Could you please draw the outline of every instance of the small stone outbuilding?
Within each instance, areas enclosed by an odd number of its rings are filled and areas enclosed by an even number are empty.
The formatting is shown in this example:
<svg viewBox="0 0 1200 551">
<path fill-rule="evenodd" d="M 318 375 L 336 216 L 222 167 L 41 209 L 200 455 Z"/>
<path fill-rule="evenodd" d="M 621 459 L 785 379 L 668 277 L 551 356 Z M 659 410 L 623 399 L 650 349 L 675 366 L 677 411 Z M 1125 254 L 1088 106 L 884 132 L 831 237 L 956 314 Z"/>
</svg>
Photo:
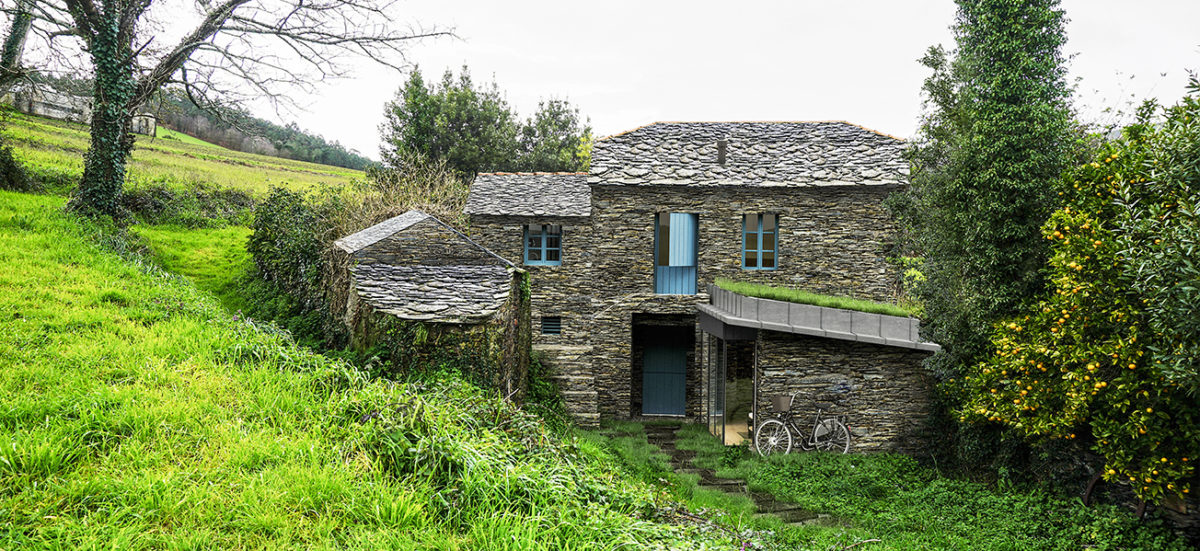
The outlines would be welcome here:
<svg viewBox="0 0 1200 551">
<path fill-rule="evenodd" d="M 412 345 L 411 333 L 400 330 L 419 326 L 423 343 L 429 346 L 429 357 L 448 362 L 446 352 L 453 351 L 463 359 L 464 367 L 476 369 L 497 386 L 509 392 L 520 392 L 528 369 L 529 353 L 529 320 L 528 295 L 523 289 L 526 273 L 438 219 L 420 211 L 410 211 L 335 241 L 335 246 L 348 273 L 344 317 L 356 348 L 367 348 L 381 344 Z M 388 342 L 398 331 L 404 334 L 403 342 Z M 420 352 L 405 349 L 409 356 Z"/>
</svg>

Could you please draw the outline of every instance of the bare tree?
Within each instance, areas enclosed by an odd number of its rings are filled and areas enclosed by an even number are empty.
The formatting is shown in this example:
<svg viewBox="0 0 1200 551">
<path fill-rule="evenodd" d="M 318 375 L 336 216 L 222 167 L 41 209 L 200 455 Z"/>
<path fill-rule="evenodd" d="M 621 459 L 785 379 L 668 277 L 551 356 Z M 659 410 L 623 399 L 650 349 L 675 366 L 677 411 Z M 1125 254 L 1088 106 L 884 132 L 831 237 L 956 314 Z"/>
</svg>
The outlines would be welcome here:
<svg viewBox="0 0 1200 551">
<path fill-rule="evenodd" d="M 121 217 L 120 198 L 125 179 L 126 162 L 134 144 L 129 129 L 135 110 L 165 85 L 179 86 L 202 109 L 265 98 L 277 106 L 301 93 L 311 93 L 322 80 L 345 76 L 346 60 L 364 57 L 397 70 L 406 66 L 405 50 L 414 40 L 448 34 L 444 31 L 400 25 L 395 12 L 395 0 L 194 0 L 191 13 L 183 13 L 169 0 L 18 0 L 20 7 L 0 9 L 15 20 L 23 6 L 30 15 L 30 33 L 39 40 L 44 52 L 61 66 L 86 57 L 94 83 L 90 149 L 86 155 L 83 179 L 70 204 L 76 211 Z M 169 27 L 176 27 L 191 17 L 196 21 L 189 32 L 165 46 L 154 41 Z"/>
</svg>

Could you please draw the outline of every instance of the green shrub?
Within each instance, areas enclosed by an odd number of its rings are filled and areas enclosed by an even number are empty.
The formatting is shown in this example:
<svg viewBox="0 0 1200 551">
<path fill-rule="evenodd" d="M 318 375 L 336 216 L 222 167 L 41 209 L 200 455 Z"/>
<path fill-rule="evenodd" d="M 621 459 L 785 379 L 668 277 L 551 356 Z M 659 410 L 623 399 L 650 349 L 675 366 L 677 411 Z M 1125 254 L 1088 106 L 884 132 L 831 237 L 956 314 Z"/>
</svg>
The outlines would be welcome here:
<svg viewBox="0 0 1200 551">
<path fill-rule="evenodd" d="M 192 184 L 184 187 L 161 184 L 152 184 L 128 188 L 122 195 L 122 206 L 141 222 L 151 224 L 170 224 L 191 228 L 206 228 L 223 226 L 228 224 L 245 225 L 249 223 L 254 206 L 254 199 L 249 193 L 233 188 L 223 188 L 202 184 Z"/>
</svg>

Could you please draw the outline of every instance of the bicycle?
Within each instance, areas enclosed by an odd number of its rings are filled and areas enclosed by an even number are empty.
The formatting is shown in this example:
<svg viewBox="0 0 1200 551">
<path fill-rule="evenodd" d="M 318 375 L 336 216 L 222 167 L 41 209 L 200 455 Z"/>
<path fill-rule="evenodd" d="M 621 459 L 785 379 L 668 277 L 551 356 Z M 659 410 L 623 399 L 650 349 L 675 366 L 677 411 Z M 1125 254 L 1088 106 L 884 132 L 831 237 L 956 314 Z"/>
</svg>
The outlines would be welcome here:
<svg viewBox="0 0 1200 551">
<path fill-rule="evenodd" d="M 773 418 L 764 421 L 756 427 L 754 437 L 756 450 L 763 458 L 776 453 L 788 454 L 793 447 L 793 434 L 798 436 L 797 442 L 802 450 L 816 450 L 847 453 L 850 445 L 850 435 L 848 429 L 839 417 L 822 417 L 823 411 L 819 406 L 813 422 L 811 433 L 806 433 L 797 423 L 791 409 L 799 392 L 792 394 L 786 410 L 781 408 L 782 396 L 773 397 Z"/>
</svg>

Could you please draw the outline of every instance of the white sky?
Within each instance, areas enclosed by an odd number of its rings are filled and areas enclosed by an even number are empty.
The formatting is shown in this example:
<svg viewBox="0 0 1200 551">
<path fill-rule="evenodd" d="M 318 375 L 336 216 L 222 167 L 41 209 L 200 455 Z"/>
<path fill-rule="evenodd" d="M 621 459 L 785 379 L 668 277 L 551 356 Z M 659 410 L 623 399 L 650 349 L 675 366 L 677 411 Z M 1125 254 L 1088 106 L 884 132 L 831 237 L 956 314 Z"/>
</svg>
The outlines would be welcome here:
<svg viewBox="0 0 1200 551">
<path fill-rule="evenodd" d="M 596 135 L 603 136 L 659 120 L 846 120 L 901 137 L 914 135 L 921 107 L 920 87 L 928 72 L 916 61 L 931 44 L 954 45 L 950 30 L 956 8 L 951 0 L 731 1 L 724 2 L 631 0 L 490 2 L 479 0 L 405 0 L 399 7 L 406 20 L 453 28 L 460 38 L 431 40 L 410 49 L 410 61 L 419 65 L 427 80 L 466 64 L 479 84 L 494 79 L 521 116 L 532 114 L 540 98 L 566 98 L 589 118 Z M 1130 97 L 1154 96 L 1171 103 L 1183 95 L 1188 69 L 1200 70 L 1200 1 L 1141 0 L 1137 1 L 1065 0 L 1072 76 L 1080 78 L 1076 104 L 1084 120 L 1105 120 L 1104 107 L 1124 107 Z M 407 75 L 363 64 L 354 79 L 327 83 L 295 119 L 303 127 L 377 159 L 382 110 Z"/>
</svg>

